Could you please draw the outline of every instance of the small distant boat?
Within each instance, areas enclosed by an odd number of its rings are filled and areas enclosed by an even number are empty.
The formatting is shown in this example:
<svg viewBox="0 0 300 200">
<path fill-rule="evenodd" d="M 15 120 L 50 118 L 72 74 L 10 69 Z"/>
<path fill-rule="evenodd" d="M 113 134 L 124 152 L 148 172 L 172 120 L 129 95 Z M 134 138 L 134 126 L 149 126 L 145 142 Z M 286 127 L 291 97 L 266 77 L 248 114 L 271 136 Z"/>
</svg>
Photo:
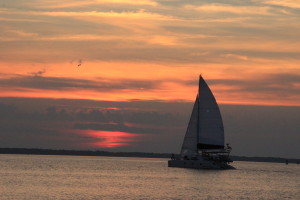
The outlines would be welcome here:
<svg viewBox="0 0 300 200">
<path fill-rule="evenodd" d="M 213 94 L 201 75 L 200 74 L 198 93 L 196 98 L 191 116 L 184 139 L 179 158 L 172 155 L 171 160 L 168 161 L 168 167 L 192 168 L 197 169 L 236 169 L 230 165 L 232 161 L 229 156 L 232 148 L 227 144 L 225 148 L 224 141 L 224 129 L 221 114 L 217 103 Z"/>
</svg>

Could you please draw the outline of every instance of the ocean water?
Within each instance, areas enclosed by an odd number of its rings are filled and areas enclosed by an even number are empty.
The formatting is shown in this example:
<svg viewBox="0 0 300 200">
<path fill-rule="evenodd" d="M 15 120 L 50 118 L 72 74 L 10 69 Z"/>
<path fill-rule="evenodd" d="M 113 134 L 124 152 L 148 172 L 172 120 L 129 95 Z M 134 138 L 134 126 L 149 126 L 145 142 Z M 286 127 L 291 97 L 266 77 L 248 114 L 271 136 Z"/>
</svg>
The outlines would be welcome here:
<svg viewBox="0 0 300 200">
<path fill-rule="evenodd" d="M 186 200 L 193 199 L 209 199 L 213 200 L 220 199 L 250 199 L 259 199 L 263 200 L 270 199 L 291 199 L 300 200 L 300 165 L 292 164 L 287 165 L 280 163 L 233 162 L 233 164 L 238 170 L 226 170 L 222 171 L 210 170 L 201 170 L 174 168 L 167 168 L 167 159 L 104 157 L 59 156 L 18 155 L 0 155 L 0 200 L 7 200 L 80 200 L 122 199 L 182 199 Z"/>
</svg>

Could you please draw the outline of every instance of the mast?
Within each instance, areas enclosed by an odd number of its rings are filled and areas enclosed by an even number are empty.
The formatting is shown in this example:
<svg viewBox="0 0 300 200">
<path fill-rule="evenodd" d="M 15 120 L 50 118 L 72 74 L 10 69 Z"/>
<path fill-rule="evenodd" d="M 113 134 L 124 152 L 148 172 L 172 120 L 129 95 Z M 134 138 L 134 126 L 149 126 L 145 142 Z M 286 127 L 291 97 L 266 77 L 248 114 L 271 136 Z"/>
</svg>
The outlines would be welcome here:
<svg viewBox="0 0 300 200">
<path fill-rule="evenodd" d="M 197 144 L 199 144 L 199 132 L 200 128 L 199 126 L 200 122 L 199 124 L 200 118 L 199 106 L 200 102 L 199 103 L 200 95 L 200 86 L 201 74 L 199 75 L 198 88 L 198 96 L 197 101 L 198 99 L 197 114 Z M 199 154 L 198 148 L 197 147 L 197 157 Z"/>
</svg>

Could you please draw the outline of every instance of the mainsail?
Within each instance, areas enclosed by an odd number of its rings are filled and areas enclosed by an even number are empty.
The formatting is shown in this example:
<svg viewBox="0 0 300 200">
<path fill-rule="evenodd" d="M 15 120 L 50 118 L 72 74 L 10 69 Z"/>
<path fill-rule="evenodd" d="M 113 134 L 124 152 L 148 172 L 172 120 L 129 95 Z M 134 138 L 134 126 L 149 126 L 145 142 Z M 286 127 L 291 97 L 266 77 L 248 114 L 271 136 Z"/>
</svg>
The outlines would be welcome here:
<svg viewBox="0 0 300 200">
<path fill-rule="evenodd" d="M 200 75 L 198 93 L 193 109 L 184 140 L 181 151 L 181 156 L 193 156 L 198 154 L 198 150 L 213 149 L 224 149 L 224 131 L 222 119 L 220 111 L 217 103 L 211 91 L 206 83 Z"/>
</svg>

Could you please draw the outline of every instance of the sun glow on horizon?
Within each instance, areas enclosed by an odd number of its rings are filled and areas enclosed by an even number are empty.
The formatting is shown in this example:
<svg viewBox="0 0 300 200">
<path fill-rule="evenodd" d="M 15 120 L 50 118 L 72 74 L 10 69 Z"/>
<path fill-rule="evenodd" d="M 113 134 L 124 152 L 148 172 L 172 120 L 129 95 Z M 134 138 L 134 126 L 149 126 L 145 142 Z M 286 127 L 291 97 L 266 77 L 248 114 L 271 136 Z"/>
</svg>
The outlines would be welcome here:
<svg viewBox="0 0 300 200">
<path fill-rule="evenodd" d="M 133 143 L 138 141 L 138 139 L 141 135 L 139 134 L 131 133 L 116 131 L 93 130 L 75 130 L 76 133 L 86 137 L 92 137 L 94 141 L 87 144 L 87 146 L 97 148 L 114 148 L 131 145 Z"/>
</svg>

